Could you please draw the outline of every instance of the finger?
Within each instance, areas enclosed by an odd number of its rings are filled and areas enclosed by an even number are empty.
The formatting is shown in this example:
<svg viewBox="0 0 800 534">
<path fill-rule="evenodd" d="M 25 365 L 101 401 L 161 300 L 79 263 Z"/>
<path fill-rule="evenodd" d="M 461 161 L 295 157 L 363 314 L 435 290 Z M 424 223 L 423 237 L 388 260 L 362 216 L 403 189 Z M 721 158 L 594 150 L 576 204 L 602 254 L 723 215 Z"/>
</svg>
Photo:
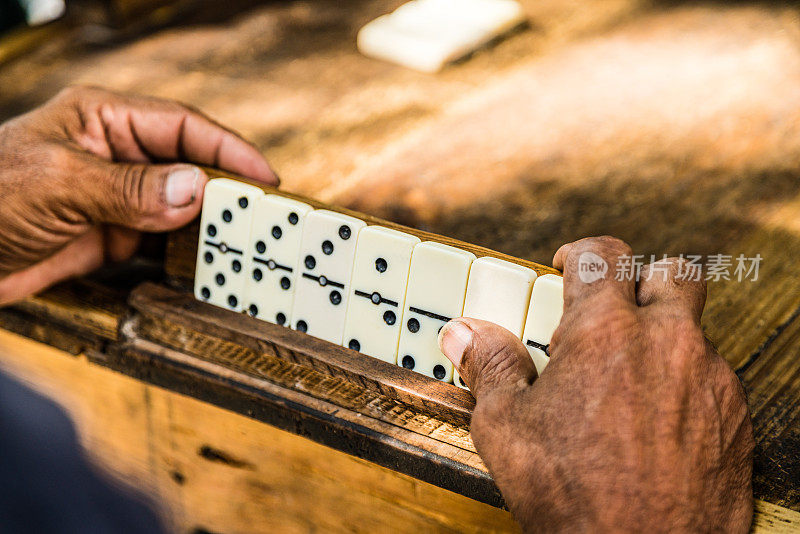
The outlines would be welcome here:
<svg viewBox="0 0 800 534">
<path fill-rule="evenodd" d="M 667 306 L 676 311 L 686 313 L 699 325 L 706 299 L 706 283 L 702 272 L 698 266 L 691 265 L 683 258 L 668 258 L 663 260 L 644 266 L 640 274 L 637 292 L 637 303 L 643 307 L 654 307 Z"/>
<path fill-rule="evenodd" d="M 0 279 L 0 306 L 9 304 L 41 291 L 61 281 L 90 272 L 100 267 L 103 262 L 103 234 L 99 228 L 94 228 L 68 244 L 50 257 L 22 270 L 14 272 Z"/>
<path fill-rule="evenodd" d="M 142 235 L 139 231 L 120 226 L 108 225 L 104 229 L 104 247 L 106 260 L 113 262 L 121 262 L 129 259 L 137 250 L 142 239 Z"/>
<path fill-rule="evenodd" d="M 154 232 L 171 230 L 185 225 L 199 214 L 202 204 L 203 191 L 209 177 L 197 167 L 185 164 L 155 165 L 136 163 L 107 163 L 87 156 L 81 165 L 83 172 L 71 178 L 71 186 L 66 193 L 69 197 L 66 202 L 76 203 L 90 222 L 118 225 L 137 230 Z"/>
<path fill-rule="evenodd" d="M 531 357 L 522 342 L 508 330 L 491 322 L 468 318 L 459 318 L 446 324 L 439 336 L 439 342 L 442 352 L 453 364 L 477 400 L 496 389 L 509 386 L 526 387 L 538 376 Z"/>
<path fill-rule="evenodd" d="M 624 268 L 626 264 L 633 265 L 631 246 L 616 238 L 608 236 L 586 238 L 564 245 L 554 254 L 553 265 L 564 272 L 564 304 L 565 310 L 574 304 L 598 297 L 602 303 L 613 299 L 615 305 L 620 302 L 635 304 L 635 273 Z"/>
<path fill-rule="evenodd" d="M 268 184 L 277 185 L 279 180 L 261 153 L 239 135 L 213 121 L 200 112 L 175 102 L 151 98 L 124 96 L 97 89 L 77 88 L 66 94 L 74 101 L 85 136 L 78 140 L 83 146 L 97 155 L 118 161 L 147 162 L 182 161 L 211 166 L 239 174 Z"/>
</svg>

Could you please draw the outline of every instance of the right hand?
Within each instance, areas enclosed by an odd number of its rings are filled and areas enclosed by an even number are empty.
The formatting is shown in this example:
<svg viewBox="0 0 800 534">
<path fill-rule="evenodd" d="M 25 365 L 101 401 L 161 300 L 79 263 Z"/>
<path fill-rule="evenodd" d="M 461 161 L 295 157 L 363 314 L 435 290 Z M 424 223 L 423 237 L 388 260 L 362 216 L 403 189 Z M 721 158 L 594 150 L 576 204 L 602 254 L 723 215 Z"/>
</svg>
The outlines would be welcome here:
<svg viewBox="0 0 800 534">
<path fill-rule="evenodd" d="M 442 334 L 442 350 L 454 364 L 477 400 L 471 427 L 474 444 L 492 474 L 511 511 L 526 531 L 612 531 L 645 532 L 703 531 L 748 532 L 752 516 L 752 456 L 754 441 L 744 390 L 733 372 L 704 336 L 699 323 L 706 297 L 705 283 L 677 279 L 678 260 L 669 260 L 669 275 L 645 279 L 651 266 L 646 267 L 638 287 L 634 280 L 616 281 L 612 267 L 604 279 L 584 284 L 577 274 L 578 258 L 582 252 L 594 252 L 613 267 L 623 255 L 631 256 L 630 247 L 615 238 L 588 238 L 560 247 L 553 264 L 564 271 L 564 314 L 550 345 L 551 361 L 539 378 L 523 342 L 506 330 L 489 322 L 462 318 L 449 322 Z"/>
</svg>

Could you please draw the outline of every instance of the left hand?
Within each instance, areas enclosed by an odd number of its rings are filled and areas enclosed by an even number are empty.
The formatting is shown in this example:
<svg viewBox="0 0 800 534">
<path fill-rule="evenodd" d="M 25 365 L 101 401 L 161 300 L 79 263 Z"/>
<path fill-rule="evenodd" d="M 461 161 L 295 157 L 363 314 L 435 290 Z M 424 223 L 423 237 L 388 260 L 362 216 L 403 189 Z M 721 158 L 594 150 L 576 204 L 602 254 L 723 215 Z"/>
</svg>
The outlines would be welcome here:
<svg viewBox="0 0 800 534">
<path fill-rule="evenodd" d="M 207 176 L 197 166 L 167 162 L 191 162 L 220 168 L 275 186 L 278 179 L 256 147 L 194 110 L 172 101 L 122 95 L 95 88 L 68 88 L 40 108 L 0 125 L 0 305 L 14 302 L 66 278 L 82 275 L 100 266 L 105 260 L 120 261 L 129 258 L 137 249 L 141 232 L 169 231 L 186 224 L 199 215 Z"/>
</svg>

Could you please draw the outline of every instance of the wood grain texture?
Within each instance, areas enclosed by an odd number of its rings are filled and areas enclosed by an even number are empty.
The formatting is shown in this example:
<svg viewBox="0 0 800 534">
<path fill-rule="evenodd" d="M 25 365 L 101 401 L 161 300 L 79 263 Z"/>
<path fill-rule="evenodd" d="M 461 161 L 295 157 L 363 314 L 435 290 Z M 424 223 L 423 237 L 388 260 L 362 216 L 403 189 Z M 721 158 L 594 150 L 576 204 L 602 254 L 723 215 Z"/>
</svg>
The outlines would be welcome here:
<svg viewBox="0 0 800 534">
<path fill-rule="evenodd" d="M 0 329 L 0 367 L 65 406 L 78 427 L 80 438 L 91 458 L 122 481 L 147 491 L 169 524 L 179 532 L 284 532 L 302 532 L 322 527 L 330 531 L 373 532 L 390 524 L 398 532 L 519 532 L 508 513 L 319 444 L 311 440 L 178 393 L 171 388 L 155 387 L 82 358 L 69 358 L 59 351 Z M 756 499 L 752 532 L 781 534 L 800 531 L 800 513 Z"/>
<path fill-rule="evenodd" d="M 126 312 L 130 318 L 123 343 L 135 342 L 136 350 L 123 350 L 124 345 L 99 337 L 107 329 L 87 328 L 81 314 L 63 314 L 64 309 L 78 309 L 78 302 L 99 302 L 103 298 L 61 288 L 52 290 L 59 298 L 50 298 L 47 292 L 36 299 L 43 307 L 41 319 L 14 309 L 0 311 L 4 327 L 18 327 L 24 334 L 60 346 L 62 338 L 70 340 L 67 349 L 74 354 L 89 348 L 93 360 L 134 376 L 256 418 L 342 450 L 495 505 L 499 498 L 471 444 L 466 427 L 443 404 L 413 402 L 415 375 L 393 366 L 382 369 L 364 356 L 324 342 L 311 348 L 305 335 L 290 331 L 297 339 L 285 339 L 283 329 L 195 301 L 189 293 L 147 283 L 134 290 L 131 301 L 137 313 Z M 747 388 L 757 443 L 754 482 L 756 497 L 797 510 L 800 460 L 797 454 L 799 421 L 797 397 L 800 355 L 800 316 L 795 314 L 780 332 L 766 342 L 756 357 L 740 368 L 738 373 Z M 299 405 L 292 398 L 296 393 L 327 403 L 326 417 L 298 419 Z M 418 452 L 409 456 L 406 447 L 384 447 L 400 431 Z M 344 413 L 350 413 L 363 432 L 341 432 Z M 385 387 L 380 371 L 402 374 L 386 381 L 392 387 Z M 263 342 L 265 332 L 277 328 L 273 344 Z M 430 381 L 445 397 L 453 387 Z M 95 338 L 75 336 L 81 330 L 94 333 Z M 299 351 L 300 357 L 282 348 L 282 343 Z M 68 305 L 62 301 L 66 294 L 78 300 Z M 413 401 L 405 403 L 399 400 L 411 393 Z M 423 387 L 430 380 L 417 377 Z M 442 463 L 457 462 L 444 470 Z M 431 452 L 442 460 L 431 461 Z M 60 316 L 62 324 L 51 320 Z M 364 425 L 371 420 L 376 426 Z"/>
<path fill-rule="evenodd" d="M 502 498 L 488 473 L 474 452 L 464 450 L 427 435 L 418 433 L 313 397 L 303 392 L 290 390 L 260 379 L 168 349 L 144 340 L 135 340 L 127 346 L 105 353 L 88 353 L 90 360 L 176 392 L 183 393 L 300 435 L 335 449 L 373 462 L 487 504 L 502 507 Z"/>
<path fill-rule="evenodd" d="M 264 533 L 313 531 L 371 533 L 391 527 L 394 532 L 414 534 L 421 532 L 519 532 L 508 512 L 440 488 L 419 479 L 316 443 L 293 428 L 288 432 L 173 391 L 112 371 L 83 357 L 73 359 L 52 348 L 0 330 L 0 367 L 64 405 L 76 423 L 82 442 L 94 460 L 126 482 L 148 492 L 153 502 L 157 502 L 167 522 L 178 532 Z M 340 413 L 332 406 L 330 414 Z M 275 404 L 291 402 L 287 398 Z M 254 406 L 256 417 L 261 410 Z"/>
<path fill-rule="evenodd" d="M 747 233 L 732 240 L 728 246 L 733 246 L 746 257 L 774 258 L 763 262 L 757 280 L 740 281 L 733 277 L 710 283 L 709 304 L 702 320 L 705 330 L 753 393 L 751 393 L 751 407 L 760 440 L 765 442 L 761 447 L 755 477 L 756 495 L 800 511 L 800 499 L 797 494 L 800 481 L 800 436 L 792 428 L 800 428 L 797 414 L 800 409 L 800 383 L 785 384 L 783 380 L 792 380 L 780 374 L 797 359 L 791 355 L 800 353 L 800 339 L 791 338 L 791 330 L 786 328 L 794 324 L 800 309 L 800 294 L 794 289 L 799 275 L 796 261 L 774 261 L 781 257 L 800 257 L 800 242 L 779 229 L 752 227 Z M 184 271 L 174 270 L 170 273 L 188 287 L 187 273 L 193 272 L 194 251 L 186 252 L 194 238 L 179 232 L 170 236 L 167 262 L 184 265 Z M 747 369 L 760 369 L 762 374 L 757 382 L 747 378 Z M 789 345 L 774 345 L 774 340 L 779 337 Z M 316 349 L 325 352 L 329 350 L 324 345 Z M 185 233 L 197 232 L 198 228 L 192 228 Z M 766 348 L 772 346 L 772 351 L 765 353 Z M 756 360 L 762 363 L 751 368 Z M 316 207 L 325 206 L 315 202 Z"/>
<path fill-rule="evenodd" d="M 769 533 L 782 534 L 790 534 L 800 532 L 800 513 L 760 500 L 756 500 L 754 510 L 754 518 L 751 530 L 753 534 Z"/>
<path fill-rule="evenodd" d="M 625 238 L 639 254 L 763 254 L 761 280 L 747 284 L 723 280 L 711 284 L 703 327 L 747 386 L 758 442 L 755 479 L 756 495 L 794 507 L 798 456 L 794 430 L 800 395 L 793 380 L 800 340 L 792 332 L 800 300 L 795 284 L 800 276 L 800 183 L 797 179 L 800 133 L 797 97 L 800 86 L 800 11 L 796 6 L 755 2 L 688 4 L 628 0 L 572 2 L 553 0 L 522 0 L 532 28 L 432 77 L 358 56 L 352 41 L 359 26 L 399 5 L 403 0 L 360 0 L 343 9 L 338 1 L 320 0 L 311 5 L 298 0 L 254 6 L 212 3 L 206 13 L 159 31 L 100 50 L 83 47 L 79 34 L 54 36 L 47 47 L 0 67 L 0 118 L 26 112 L 70 83 L 86 83 L 187 101 L 253 140 L 283 178 L 284 188 L 396 221 L 545 263 L 560 244 L 589 235 L 610 234 Z M 67 336 L 71 329 L 53 326 L 25 313 L 13 323 L 30 335 L 79 350 L 87 340 Z M 196 241 L 197 230 L 185 234 L 187 244 Z M 781 515 L 771 517 L 771 527 L 781 526 Z M 248 494 L 242 494 L 239 505 L 249 508 Z"/>
<path fill-rule="evenodd" d="M 800 316 L 795 316 L 779 336 L 767 343 L 762 353 L 750 365 L 739 372 L 748 394 L 756 443 L 754 474 L 754 492 L 772 503 L 800 511 L 800 403 L 797 396 L 800 391 Z"/>
<path fill-rule="evenodd" d="M 42 45 L 49 40 L 66 34 L 67 26 L 63 21 L 57 21 L 38 28 L 32 28 L 26 27 L 13 30 L 0 41 L 0 66 L 10 62 L 24 55 L 37 47 Z"/>
<path fill-rule="evenodd" d="M 84 335 L 114 341 L 118 339 L 118 331 L 121 319 L 127 310 L 124 300 L 127 294 L 126 290 L 115 288 L 86 279 L 80 279 L 59 285 L 39 295 L 34 295 L 13 306 L 13 308 L 38 318 L 42 321 L 67 326 Z"/>
<path fill-rule="evenodd" d="M 59 348 L 71 354 L 78 354 L 88 349 L 101 349 L 104 344 L 118 339 L 118 330 L 121 321 L 128 309 L 125 303 L 127 292 L 121 288 L 116 288 L 87 279 L 80 279 L 60 284 L 38 295 L 32 296 L 16 304 L 0 309 L 0 327 L 13 331 Z"/>
<path fill-rule="evenodd" d="M 71 355 L 77 355 L 91 348 L 101 348 L 103 341 L 95 337 L 88 337 L 77 333 L 71 327 L 43 322 L 38 318 L 11 308 L 1 308 L 0 313 L 0 327 L 7 331 L 16 333 L 26 337 L 57 348 Z"/>
<path fill-rule="evenodd" d="M 130 303 L 139 313 L 135 329 L 127 335 L 132 339 L 145 339 L 166 347 L 283 385 L 367 414 L 389 419 L 393 424 L 414 425 L 416 431 L 427 434 L 433 432 L 448 436 L 445 440 L 463 448 L 474 451 L 467 431 L 475 399 L 467 392 L 454 386 L 284 327 L 260 321 L 197 301 L 191 293 L 172 290 L 155 284 L 144 284 L 132 292 Z"/>
<path fill-rule="evenodd" d="M 381 375 L 383 366 L 373 364 L 370 358 L 361 363 L 373 368 L 369 371 L 359 366 L 357 372 L 366 372 L 375 382 L 360 380 L 352 374 L 355 386 L 366 386 L 370 393 L 365 398 L 360 390 L 357 404 L 346 393 L 353 387 L 343 388 L 334 380 L 325 378 L 326 374 L 336 376 L 327 366 L 315 368 L 324 373 L 311 379 L 303 363 L 331 359 L 334 366 L 339 366 L 340 352 L 364 358 L 359 354 L 322 341 L 309 345 L 299 333 L 295 350 L 308 351 L 303 358 L 289 357 L 300 365 L 292 372 L 284 372 L 280 380 L 276 371 L 265 359 L 264 355 L 252 349 L 243 352 L 243 345 L 252 344 L 245 336 L 270 336 L 266 332 L 277 327 L 244 329 L 252 320 L 244 315 L 223 311 L 206 310 L 209 306 L 195 301 L 189 292 L 182 293 L 157 286 L 145 286 L 136 291 L 132 300 L 146 320 L 154 301 L 159 300 L 166 304 L 160 314 L 167 318 L 181 316 L 186 325 L 180 330 L 149 325 L 139 331 L 142 337 L 179 349 L 183 346 L 199 358 L 216 362 L 227 368 L 236 368 L 272 381 L 279 381 L 288 388 L 308 392 L 315 396 L 410 430 L 430 435 L 433 430 L 439 440 L 474 452 L 473 447 L 457 424 L 453 426 L 454 415 L 446 405 L 439 405 L 433 413 L 430 405 L 418 402 L 401 412 L 414 418 L 396 418 L 397 405 L 392 405 L 398 398 L 397 393 L 386 398 L 387 392 L 391 392 Z M 750 365 L 740 369 L 739 374 L 748 390 L 757 443 L 754 477 L 755 496 L 792 509 L 800 509 L 799 488 L 800 457 L 797 453 L 800 428 L 800 407 L 796 401 L 800 378 L 800 348 L 790 349 L 783 345 L 800 346 L 800 319 L 792 321 L 777 343 L 773 340 Z M 219 334 L 238 339 L 238 343 L 213 341 Z M 433 386 L 440 387 L 446 396 L 452 388 L 435 381 Z M 255 369 L 242 366 L 241 361 L 257 362 Z M 371 400 L 365 405 L 361 399 L 377 399 L 381 397 L 385 399 L 378 404 Z M 319 384 L 321 388 L 309 387 L 308 382 Z M 449 421 L 452 425 L 440 425 L 444 421 Z M 415 425 L 405 424 L 410 419 Z M 185 313 L 193 308 L 195 313 Z"/>
</svg>

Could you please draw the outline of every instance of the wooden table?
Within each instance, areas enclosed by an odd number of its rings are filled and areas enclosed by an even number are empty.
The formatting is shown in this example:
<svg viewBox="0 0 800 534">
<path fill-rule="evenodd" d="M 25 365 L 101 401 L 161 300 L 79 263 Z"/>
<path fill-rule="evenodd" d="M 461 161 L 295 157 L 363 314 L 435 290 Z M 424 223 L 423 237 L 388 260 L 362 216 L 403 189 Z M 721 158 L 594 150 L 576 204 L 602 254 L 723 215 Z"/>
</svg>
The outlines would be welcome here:
<svg viewBox="0 0 800 534">
<path fill-rule="evenodd" d="M 763 257 L 757 282 L 722 280 L 711 283 L 703 326 L 747 387 L 757 443 L 754 485 L 758 502 L 757 528 L 799 528 L 800 503 L 800 296 L 795 283 L 800 272 L 800 107 L 800 26 L 797 9 L 759 5 L 668 7 L 626 0 L 571 3 L 542 0 L 525 2 L 532 27 L 438 75 L 422 75 L 361 57 L 353 49 L 356 28 L 399 2 L 361 1 L 342 9 L 337 2 L 290 2 L 243 8 L 222 17 L 211 8 L 184 22 L 136 39 L 100 48 L 81 45 L 82 33 L 65 31 L 23 58 L 0 66 L 0 119 L 36 106 L 68 83 L 86 83 L 186 100 L 253 139 L 271 159 L 288 189 L 547 264 L 560 243 L 580 237 L 608 233 L 626 239 L 640 255 L 738 254 Z M 426 528 L 467 530 L 491 523 L 499 530 L 510 527 L 508 513 L 390 470 L 188 397 L 104 369 L 96 357 L 120 325 L 107 319 L 109 306 L 124 315 L 125 294 L 93 315 L 85 308 L 87 331 L 72 336 L 32 321 L 44 310 L 77 313 L 63 288 L 5 313 L 3 326 L 70 351 L 95 356 L 74 359 L 10 334 L 1 334 L 4 365 L 70 405 L 92 453 L 125 477 L 152 489 L 171 510 L 177 527 L 249 532 L 269 518 L 295 530 L 307 530 L 344 508 L 364 531 L 376 521 Z M 343 487 L 364 487 L 352 502 Z M 316 481 L 306 494 L 298 477 Z M 70 325 L 67 315 L 52 319 Z"/>
</svg>

